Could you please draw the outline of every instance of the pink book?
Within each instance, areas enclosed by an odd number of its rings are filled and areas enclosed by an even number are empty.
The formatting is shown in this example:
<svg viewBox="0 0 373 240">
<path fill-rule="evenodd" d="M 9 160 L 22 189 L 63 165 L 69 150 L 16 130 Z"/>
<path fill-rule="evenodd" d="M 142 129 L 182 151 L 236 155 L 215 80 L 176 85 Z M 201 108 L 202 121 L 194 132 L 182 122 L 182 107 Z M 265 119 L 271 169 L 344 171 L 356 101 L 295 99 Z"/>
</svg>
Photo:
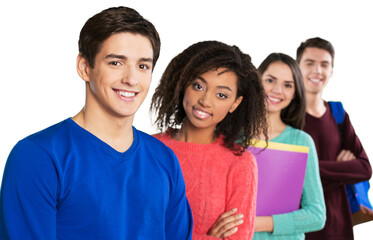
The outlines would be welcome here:
<svg viewBox="0 0 373 240">
<path fill-rule="evenodd" d="M 249 147 L 248 149 L 255 157 L 257 161 L 258 171 L 258 182 L 257 203 L 256 216 L 268 216 L 291 212 L 299 209 L 307 163 L 309 148 L 302 146 L 280 143 L 268 142 L 268 147 L 264 148 L 266 145 L 265 141 L 256 141 L 254 147 Z"/>
</svg>

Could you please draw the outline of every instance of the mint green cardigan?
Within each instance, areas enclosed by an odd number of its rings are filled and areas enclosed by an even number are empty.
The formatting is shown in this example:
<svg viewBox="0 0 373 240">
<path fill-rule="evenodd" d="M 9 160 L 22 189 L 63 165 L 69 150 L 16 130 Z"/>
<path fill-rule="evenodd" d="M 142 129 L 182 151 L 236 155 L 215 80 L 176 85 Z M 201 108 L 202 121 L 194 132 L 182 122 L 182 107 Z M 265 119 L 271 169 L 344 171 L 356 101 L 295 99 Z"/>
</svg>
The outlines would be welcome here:
<svg viewBox="0 0 373 240">
<path fill-rule="evenodd" d="M 274 226 L 274 230 L 272 233 L 268 232 L 255 232 L 253 239 L 256 240 L 298 240 L 305 239 L 304 233 L 307 232 L 317 231 L 323 228 L 326 220 L 326 212 L 322 187 L 319 172 L 319 168 L 317 154 L 313 140 L 308 134 L 303 131 L 287 126 L 285 130 L 278 136 L 270 141 L 273 142 L 291 144 L 309 147 L 309 152 L 303 189 L 300 209 L 289 213 L 273 215 Z"/>
</svg>

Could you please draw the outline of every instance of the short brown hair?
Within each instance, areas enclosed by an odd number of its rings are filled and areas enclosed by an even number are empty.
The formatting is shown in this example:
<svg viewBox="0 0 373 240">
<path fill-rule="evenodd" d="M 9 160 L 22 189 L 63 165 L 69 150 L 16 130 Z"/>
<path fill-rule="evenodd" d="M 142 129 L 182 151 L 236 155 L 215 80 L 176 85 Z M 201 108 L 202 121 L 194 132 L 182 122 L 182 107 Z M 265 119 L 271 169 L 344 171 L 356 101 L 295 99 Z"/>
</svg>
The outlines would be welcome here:
<svg viewBox="0 0 373 240">
<path fill-rule="evenodd" d="M 296 54 L 296 60 L 298 64 L 299 64 L 303 54 L 306 48 L 318 48 L 323 49 L 330 53 L 330 54 L 332 58 L 332 66 L 334 66 L 334 59 L 335 53 L 333 45 L 328 41 L 324 39 L 317 37 L 313 38 L 311 38 L 306 40 L 306 41 L 301 43 L 301 44 L 298 48 Z"/>
<path fill-rule="evenodd" d="M 126 32 L 137 34 L 147 37 L 150 41 L 153 49 L 153 69 L 159 57 L 160 49 L 160 40 L 159 35 L 152 23 L 145 19 L 134 9 L 126 7 L 112 7 L 114 8 L 109 8 L 95 15 L 89 19 L 87 21 L 81 30 L 78 45 L 79 43 L 79 51 L 82 57 L 86 58 L 91 68 L 94 68 L 94 64 L 95 58 L 100 49 L 102 42 L 112 35 L 117 33 Z"/>
</svg>

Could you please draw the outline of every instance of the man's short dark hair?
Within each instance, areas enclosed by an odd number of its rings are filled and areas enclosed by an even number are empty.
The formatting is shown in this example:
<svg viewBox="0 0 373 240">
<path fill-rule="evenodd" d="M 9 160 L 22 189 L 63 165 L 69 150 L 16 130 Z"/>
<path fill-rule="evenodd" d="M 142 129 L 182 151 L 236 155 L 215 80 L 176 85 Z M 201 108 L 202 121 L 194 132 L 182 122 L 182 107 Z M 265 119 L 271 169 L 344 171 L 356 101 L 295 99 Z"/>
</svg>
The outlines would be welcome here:
<svg viewBox="0 0 373 240">
<path fill-rule="evenodd" d="M 303 54 L 306 48 L 318 48 L 323 49 L 330 53 L 330 54 L 332 58 L 332 66 L 334 66 L 334 57 L 335 53 L 333 45 L 328 41 L 324 39 L 317 37 L 313 38 L 311 38 L 306 40 L 306 41 L 301 43 L 297 50 L 296 59 L 297 63 L 299 64 Z"/>
<path fill-rule="evenodd" d="M 145 19 L 134 9 L 126 7 L 114 7 L 112 8 L 106 9 L 87 20 L 80 33 L 79 42 L 79 51 L 82 57 L 86 58 L 91 68 L 94 68 L 94 64 L 95 58 L 100 49 L 103 42 L 112 35 L 118 33 L 127 32 L 135 34 L 139 34 L 146 37 L 150 40 L 153 50 L 153 69 L 159 57 L 160 49 L 160 40 L 159 35 L 152 23 Z"/>
</svg>

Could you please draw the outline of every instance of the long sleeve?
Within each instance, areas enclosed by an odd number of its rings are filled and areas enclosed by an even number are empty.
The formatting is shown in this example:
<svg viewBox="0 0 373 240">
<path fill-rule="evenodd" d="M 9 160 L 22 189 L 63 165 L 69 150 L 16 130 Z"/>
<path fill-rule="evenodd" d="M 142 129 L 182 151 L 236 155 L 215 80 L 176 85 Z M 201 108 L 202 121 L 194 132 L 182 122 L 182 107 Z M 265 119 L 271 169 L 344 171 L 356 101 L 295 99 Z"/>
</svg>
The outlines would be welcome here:
<svg viewBox="0 0 373 240">
<path fill-rule="evenodd" d="M 234 208 L 238 208 L 238 212 L 244 214 L 244 223 L 238 226 L 238 231 L 234 234 L 225 239 L 231 240 L 240 239 L 251 239 L 254 233 L 254 227 L 256 208 L 257 184 L 257 168 L 254 157 L 246 151 L 243 156 L 248 160 L 243 161 L 239 161 L 231 170 L 228 176 L 229 181 L 228 185 L 227 196 L 228 202 L 227 200 L 226 211 Z"/>
<path fill-rule="evenodd" d="M 320 161 L 320 173 L 321 177 L 327 180 L 337 181 L 346 184 L 351 184 L 370 179 L 372 172 L 371 167 L 366 153 L 358 137 L 355 132 L 350 120 L 347 112 L 343 124 L 343 128 L 344 140 L 342 144 L 342 149 L 346 149 L 351 151 L 355 155 L 356 159 L 354 160 L 342 162 L 338 162 L 333 159 L 335 161 L 328 161 L 323 159 L 319 159 L 325 161 Z"/>
<path fill-rule="evenodd" d="M 35 144 L 26 140 L 22 140 L 13 149 L 7 161 L 4 174 L 1 191 L 0 208 L 0 239 L 25 240 L 23 239 L 47 240 L 56 239 L 56 222 L 58 185 L 58 175 L 54 164 L 49 155 Z"/>
<path fill-rule="evenodd" d="M 235 208 L 239 209 L 237 214 L 244 214 L 244 223 L 238 226 L 238 231 L 234 234 L 226 238 L 228 240 L 232 240 L 251 239 L 254 232 L 254 227 L 256 203 L 257 183 L 257 167 L 253 156 L 247 152 L 244 152 L 240 160 L 236 164 L 232 166 L 227 176 L 228 181 L 227 184 L 226 196 L 227 202 L 225 207 L 225 211 Z M 193 240 L 208 240 L 219 239 L 221 238 L 212 237 L 205 234 L 197 234 L 193 236 Z"/>
<path fill-rule="evenodd" d="M 300 240 L 305 238 L 305 233 L 320 230 L 324 225 L 326 221 L 326 209 L 319 172 L 317 155 L 314 142 L 308 134 L 300 130 L 287 126 L 285 130 L 277 137 L 271 140 L 272 142 L 288 144 L 308 147 L 309 149 L 308 157 L 300 205 L 299 209 L 288 213 L 273 215 L 273 223 L 274 225 L 273 232 L 256 232 L 254 236 L 255 240 L 263 239 L 268 240 L 273 239 L 282 240 L 295 239 Z"/>
<path fill-rule="evenodd" d="M 222 239 L 220 238 L 209 236 L 206 234 L 194 234 L 193 236 L 193 240 L 215 240 Z"/>
<path fill-rule="evenodd" d="M 348 114 L 346 113 L 342 128 L 344 136 L 343 143 L 341 138 L 337 123 L 335 121 L 328 105 L 326 103 L 327 111 L 320 119 L 307 114 L 306 119 L 305 131 L 311 135 L 315 142 L 319 159 L 320 174 L 324 190 L 324 192 L 331 191 L 340 187 L 344 184 L 349 184 L 367 180 L 371 177 L 371 167 L 369 163 L 368 158 L 358 137 L 357 136 L 351 123 Z M 342 149 L 346 149 L 351 151 L 357 159 L 344 162 L 337 162 L 336 159 Z"/>
<path fill-rule="evenodd" d="M 238 226 L 238 231 L 230 237 L 225 239 L 251 239 L 254 229 L 255 210 L 257 186 L 257 169 L 256 162 L 251 153 L 245 151 L 241 156 L 234 155 L 232 151 L 222 145 L 223 141 L 221 136 L 214 143 L 208 144 L 203 144 L 189 143 L 173 140 L 167 133 L 154 135 L 173 150 L 179 160 L 186 186 L 186 195 L 190 204 L 193 215 L 193 240 L 213 240 L 218 238 L 206 235 L 221 214 L 233 208 L 237 208 L 239 213 L 244 215 L 244 223 Z"/>
<path fill-rule="evenodd" d="M 193 225 L 192 214 L 188 201 L 185 194 L 185 185 L 182 173 L 179 167 L 177 172 L 176 170 L 175 182 L 171 198 L 168 207 L 166 215 L 166 238 L 171 240 L 174 239 L 183 239 L 192 240 L 192 229 Z M 177 162 L 176 155 L 175 157 L 176 162 Z"/>
<path fill-rule="evenodd" d="M 95 136 L 83 129 L 72 120 L 68 119 L 30 136 L 19 142 L 14 148 L 9 156 L 5 169 L 0 198 L 0 239 L 35 239 L 39 240 L 66 239 L 103 239 L 107 240 L 124 239 L 169 239 L 192 240 L 192 214 L 185 193 L 185 186 L 179 163 L 174 153 L 160 142 L 152 137 L 133 128 L 134 138 L 132 145 L 126 152 L 118 152 Z"/>
<path fill-rule="evenodd" d="M 299 210 L 290 213 L 275 215 L 273 216 L 274 226 L 273 235 L 290 234 L 302 233 L 320 230 L 324 226 L 326 218 L 326 212 L 323 193 L 319 175 L 318 160 L 314 144 L 311 138 L 309 136 L 307 144 L 310 149 L 309 152 L 303 190 L 302 194 L 301 207 Z"/>
<path fill-rule="evenodd" d="M 209 236 L 206 234 L 194 234 L 193 236 L 193 240 L 218 240 L 222 238 L 212 237 L 214 236 Z"/>
<path fill-rule="evenodd" d="M 324 192 L 325 201 L 327 213 L 327 219 L 324 228 L 319 231 L 306 234 L 306 239 L 324 239 L 332 236 L 337 239 L 353 239 L 353 228 L 349 203 L 346 195 L 345 184 L 352 183 L 369 179 L 371 175 L 371 168 L 368 159 L 360 141 L 356 135 L 347 113 L 342 124 L 342 130 L 344 135 L 343 142 L 339 131 L 338 126 L 331 112 L 329 105 L 325 101 L 326 111 L 321 117 L 315 117 L 306 113 L 306 122 L 304 130 L 311 135 L 315 143 L 319 159 L 320 175 Z M 357 159 L 345 162 L 337 162 L 336 159 L 342 149 L 348 149 L 354 154 Z"/>
</svg>

